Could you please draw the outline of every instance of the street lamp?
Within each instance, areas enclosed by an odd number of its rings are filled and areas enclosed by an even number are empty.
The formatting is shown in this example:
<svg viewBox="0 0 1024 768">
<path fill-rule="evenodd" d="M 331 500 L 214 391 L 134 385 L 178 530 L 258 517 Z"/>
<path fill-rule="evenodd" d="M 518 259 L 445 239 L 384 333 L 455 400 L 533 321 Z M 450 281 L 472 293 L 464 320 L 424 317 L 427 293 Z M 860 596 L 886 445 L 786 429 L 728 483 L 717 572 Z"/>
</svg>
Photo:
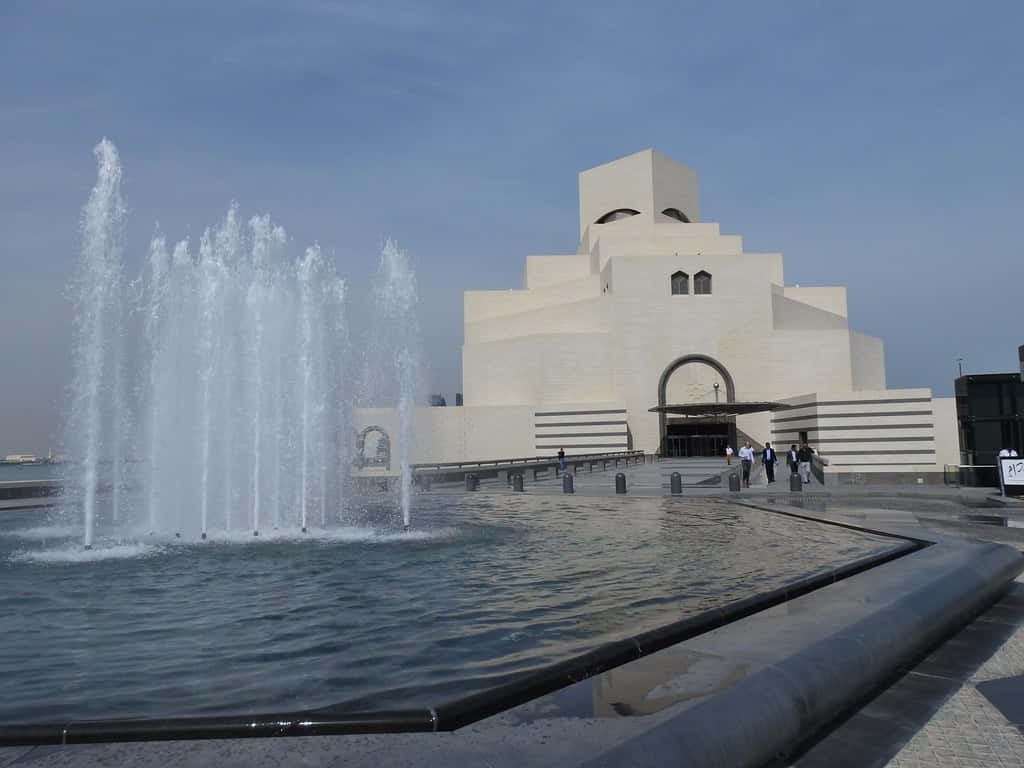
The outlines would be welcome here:
<svg viewBox="0 0 1024 768">
<path fill-rule="evenodd" d="M 719 400 L 719 384 L 716 380 L 713 385 L 715 398 L 715 403 L 718 404 Z"/>
</svg>

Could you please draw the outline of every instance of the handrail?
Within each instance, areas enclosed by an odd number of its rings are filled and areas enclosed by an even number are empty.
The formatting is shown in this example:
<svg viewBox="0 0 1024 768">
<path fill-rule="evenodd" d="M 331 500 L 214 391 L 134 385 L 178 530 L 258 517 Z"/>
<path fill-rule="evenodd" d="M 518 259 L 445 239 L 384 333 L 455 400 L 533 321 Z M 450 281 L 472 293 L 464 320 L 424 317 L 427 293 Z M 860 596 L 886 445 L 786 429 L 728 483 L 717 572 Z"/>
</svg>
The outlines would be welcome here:
<svg viewBox="0 0 1024 768">
<path fill-rule="evenodd" d="M 425 462 L 412 465 L 413 472 L 417 473 L 449 469 L 457 471 L 464 468 L 492 468 L 506 466 L 538 464 L 552 465 L 559 463 L 558 455 L 546 456 L 519 457 L 473 461 L 451 462 Z M 591 460 L 602 457 L 629 457 L 646 455 L 643 450 L 625 450 L 583 454 L 565 454 L 566 463 Z"/>
</svg>

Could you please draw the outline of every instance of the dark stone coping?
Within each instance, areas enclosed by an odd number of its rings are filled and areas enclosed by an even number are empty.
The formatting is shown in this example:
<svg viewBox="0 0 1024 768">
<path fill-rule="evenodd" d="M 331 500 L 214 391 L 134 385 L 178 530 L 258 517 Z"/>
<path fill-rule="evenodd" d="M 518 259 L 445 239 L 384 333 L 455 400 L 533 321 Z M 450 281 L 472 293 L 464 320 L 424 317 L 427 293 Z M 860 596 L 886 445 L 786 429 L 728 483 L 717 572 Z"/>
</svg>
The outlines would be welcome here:
<svg viewBox="0 0 1024 768">
<path fill-rule="evenodd" d="M 453 731 L 657 651 L 695 637 L 930 546 L 927 540 L 770 508 L 745 505 L 770 512 L 897 539 L 899 543 L 886 551 L 866 556 L 830 570 L 622 640 L 607 643 L 576 657 L 525 673 L 508 683 L 435 706 L 416 709 L 363 712 L 344 712 L 341 706 L 291 712 L 229 716 L 121 719 L 4 725 L 0 726 L 0 747 L 9 746 L 78 744 L 115 742 L 392 733 L 436 731 Z"/>
<path fill-rule="evenodd" d="M 586 766 L 628 765 L 637 767 L 665 765 L 670 755 L 686 755 L 691 766 L 742 766 L 787 765 L 807 742 L 878 693 L 916 661 L 996 601 L 1024 568 L 1022 553 L 1010 547 L 928 534 L 938 544 L 901 561 L 895 573 L 862 576 L 868 581 L 857 589 L 858 599 L 877 606 L 849 624 L 834 630 L 827 627 L 828 611 L 820 607 L 801 623 L 809 639 L 765 655 L 774 657 L 749 678 L 679 713 L 581 763 Z M 780 510 L 772 510 L 797 517 L 817 518 Z M 769 634 L 760 640 L 771 645 L 775 640 Z M 751 629 L 738 624 L 736 632 Z"/>
</svg>

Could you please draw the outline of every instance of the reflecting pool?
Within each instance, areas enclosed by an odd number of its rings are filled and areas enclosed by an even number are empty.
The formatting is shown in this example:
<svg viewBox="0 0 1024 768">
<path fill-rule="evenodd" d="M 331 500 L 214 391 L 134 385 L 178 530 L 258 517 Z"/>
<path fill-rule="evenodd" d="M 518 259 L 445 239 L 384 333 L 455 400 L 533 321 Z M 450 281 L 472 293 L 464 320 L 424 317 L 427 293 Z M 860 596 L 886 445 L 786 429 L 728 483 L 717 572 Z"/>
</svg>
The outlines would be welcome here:
<svg viewBox="0 0 1024 768">
<path fill-rule="evenodd" d="M 718 501 L 671 498 L 596 499 L 433 492 L 413 496 L 414 530 L 404 533 L 392 499 L 365 499 L 349 506 L 343 522 L 301 534 L 297 529 L 267 529 L 258 536 L 210 531 L 210 539 L 157 537 L 98 531 L 94 550 L 82 550 L 79 516 L 35 509 L 0 515 L 0 612 L 4 617 L 0 662 L 5 694 L 0 700 L 0 722 L 17 722 L 282 711 L 342 704 L 355 708 L 412 706 L 460 696 L 616 639 L 654 628 L 895 546 L 896 540 Z"/>
</svg>

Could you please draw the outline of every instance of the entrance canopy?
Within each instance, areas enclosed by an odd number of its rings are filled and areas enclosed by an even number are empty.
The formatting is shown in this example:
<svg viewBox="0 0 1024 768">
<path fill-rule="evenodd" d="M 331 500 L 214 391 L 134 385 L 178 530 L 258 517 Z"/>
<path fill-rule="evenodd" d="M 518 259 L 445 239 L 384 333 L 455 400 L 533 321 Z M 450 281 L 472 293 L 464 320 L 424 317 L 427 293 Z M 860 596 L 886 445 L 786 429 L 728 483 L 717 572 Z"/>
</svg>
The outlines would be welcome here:
<svg viewBox="0 0 1024 768">
<path fill-rule="evenodd" d="M 792 407 L 784 403 L 765 401 L 752 401 L 750 402 L 719 402 L 703 403 L 669 404 L 652 407 L 648 411 L 668 415 L 708 418 L 707 417 L 723 418 L 723 417 L 780 410 Z"/>
</svg>

